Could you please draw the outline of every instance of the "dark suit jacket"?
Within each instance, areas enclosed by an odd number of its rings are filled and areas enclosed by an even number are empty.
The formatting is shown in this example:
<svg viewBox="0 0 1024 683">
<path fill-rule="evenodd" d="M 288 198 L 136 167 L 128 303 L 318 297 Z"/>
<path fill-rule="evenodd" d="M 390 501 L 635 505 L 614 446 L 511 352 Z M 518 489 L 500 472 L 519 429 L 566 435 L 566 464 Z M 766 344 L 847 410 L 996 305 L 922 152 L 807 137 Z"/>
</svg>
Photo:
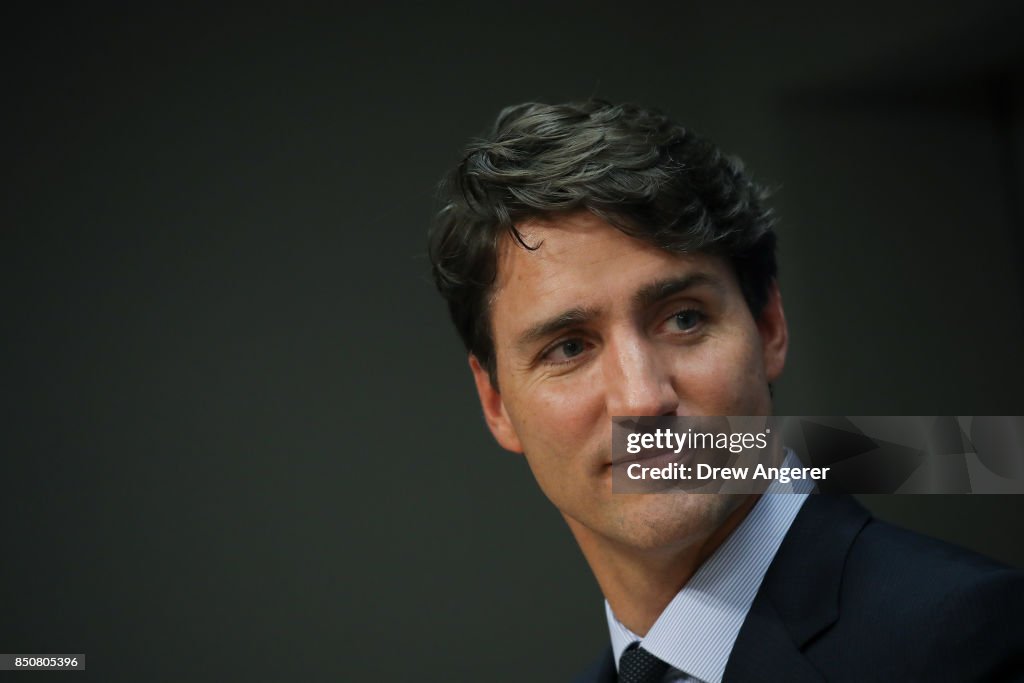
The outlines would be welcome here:
<svg viewBox="0 0 1024 683">
<path fill-rule="evenodd" d="M 819 494 L 810 496 L 795 519 L 767 573 L 737 638 L 724 673 L 724 681 L 858 681 L 1024 681 L 1024 572 L 1001 565 L 969 551 L 877 521 L 852 496 Z M 615 683 L 616 672 L 610 647 L 577 682 Z"/>
</svg>

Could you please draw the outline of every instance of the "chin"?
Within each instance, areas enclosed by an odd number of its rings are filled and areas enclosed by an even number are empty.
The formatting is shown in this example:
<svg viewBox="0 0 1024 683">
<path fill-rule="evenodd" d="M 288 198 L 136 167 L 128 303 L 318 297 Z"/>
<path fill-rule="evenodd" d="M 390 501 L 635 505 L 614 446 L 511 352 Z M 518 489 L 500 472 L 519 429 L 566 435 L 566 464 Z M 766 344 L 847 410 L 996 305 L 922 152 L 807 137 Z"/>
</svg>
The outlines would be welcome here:
<svg viewBox="0 0 1024 683">
<path fill-rule="evenodd" d="M 689 546 L 701 544 L 719 529 L 748 496 L 744 495 L 675 493 L 637 494 L 623 504 L 616 512 L 617 529 L 615 535 L 620 542 L 639 550 L 679 550 Z"/>
</svg>

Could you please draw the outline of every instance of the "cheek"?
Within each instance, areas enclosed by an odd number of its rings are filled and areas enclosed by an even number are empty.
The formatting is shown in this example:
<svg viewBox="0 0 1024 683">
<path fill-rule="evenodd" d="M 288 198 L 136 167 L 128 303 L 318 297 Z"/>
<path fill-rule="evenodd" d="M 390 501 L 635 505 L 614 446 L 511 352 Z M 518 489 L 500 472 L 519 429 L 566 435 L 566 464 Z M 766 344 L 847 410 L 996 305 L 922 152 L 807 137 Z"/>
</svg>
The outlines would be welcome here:
<svg viewBox="0 0 1024 683">
<path fill-rule="evenodd" d="M 544 435 L 548 438 L 556 437 L 560 441 L 571 437 L 578 439 L 581 434 L 592 431 L 594 423 L 604 415 L 604 405 L 600 379 L 594 372 L 595 363 L 584 371 L 559 378 L 551 378 L 521 387 L 516 392 L 518 399 L 511 411 L 513 421 L 520 430 L 520 436 Z"/>
<path fill-rule="evenodd" d="M 768 391 L 758 347 L 746 335 L 729 344 L 713 339 L 704 344 L 696 353 L 680 359 L 676 366 L 677 390 L 688 411 L 700 414 L 735 415 L 757 414 L 761 407 L 760 395 Z"/>
<path fill-rule="evenodd" d="M 542 488 L 548 488 L 547 483 L 557 484 L 557 473 L 577 472 L 577 476 L 566 474 L 561 478 L 571 481 L 576 480 L 579 470 L 593 466 L 595 450 L 610 447 L 611 433 L 611 421 L 606 419 L 600 384 L 583 375 L 562 381 L 558 380 L 523 388 L 518 392 L 519 400 L 507 407 L 510 418 L 521 440 L 528 462 Z"/>
</svg>

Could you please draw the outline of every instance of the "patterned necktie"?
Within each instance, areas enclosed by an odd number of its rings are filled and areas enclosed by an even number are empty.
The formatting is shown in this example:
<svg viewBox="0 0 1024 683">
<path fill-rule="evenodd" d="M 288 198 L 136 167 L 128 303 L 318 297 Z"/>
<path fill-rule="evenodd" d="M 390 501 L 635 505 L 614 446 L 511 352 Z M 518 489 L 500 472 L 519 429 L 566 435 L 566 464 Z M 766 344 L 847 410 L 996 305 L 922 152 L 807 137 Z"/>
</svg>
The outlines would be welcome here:
<svg viewBox="0 0 1024 683">
<path fill-rule="evenodd" d="M 659 659 L 639 646 L 639 641 L 634 641 L 622 654 L 619 664 L 619 683 L 659 683 L 668 667 L 667 663 Z"/>
</svg>

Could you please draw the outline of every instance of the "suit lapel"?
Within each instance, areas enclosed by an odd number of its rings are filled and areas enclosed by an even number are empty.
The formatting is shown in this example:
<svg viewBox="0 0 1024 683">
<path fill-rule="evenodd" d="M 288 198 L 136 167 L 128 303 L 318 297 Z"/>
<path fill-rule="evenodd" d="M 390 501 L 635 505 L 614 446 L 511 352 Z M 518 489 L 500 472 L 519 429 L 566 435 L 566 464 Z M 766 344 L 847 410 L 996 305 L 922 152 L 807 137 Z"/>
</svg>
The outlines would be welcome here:
<svg viewBox="0 0 1024 683">
<path fill-rule="evenodd" d="M 811 639 L 831 626 L 839 617 L 839 592 L 847 555 L 854 540 L 870 517 L 869 513 L 849 496 L 810 495 L 793 523 L 767 572 L 739 634 L 725 670 L 724 681 L 766 680 L 821 681 L 823 676 L 807 661 L 802 650 Z"/>
<path fill-rule="evenodd" d="M 738 636 L 723 676 L 725 682 L 740 681 L 784 680 L 795 683 L 821 682 L 823 677 L 806 658 L 802 650 L 810 640 L 833 624 L 839 617 L 839 591 L 848 552 L 857 535 L 870 518 L 869 513 L 849 496 L 825 494 L 810 495 L 790 528 L 768 570 Z M 617 676 L 611 647 L 578 679 L 576 683 L 616 683 Z"/>
<path fill-rule="evenodd" d="M 777 680 L 789 683 L 821 683 L 825 678 L 808 662 L 794 642 L 778 613 L 769 600 L 757 601 L 752 605 L 727 664 L 722 681 L 754 681 Z"/>
</svg>

